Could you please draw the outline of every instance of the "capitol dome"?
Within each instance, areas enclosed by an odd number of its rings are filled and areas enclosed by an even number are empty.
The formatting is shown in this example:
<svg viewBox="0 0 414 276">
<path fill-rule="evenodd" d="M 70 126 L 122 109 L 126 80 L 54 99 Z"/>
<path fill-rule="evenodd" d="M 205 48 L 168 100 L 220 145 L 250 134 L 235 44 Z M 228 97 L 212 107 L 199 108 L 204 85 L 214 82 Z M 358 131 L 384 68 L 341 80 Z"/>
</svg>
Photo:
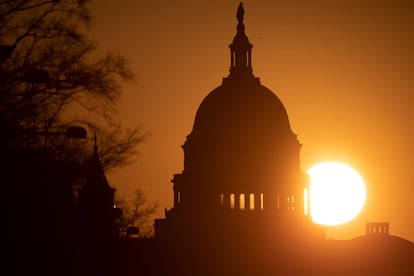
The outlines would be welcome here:
<svg viewBox="0 0 414 276">
<path fill-rule="evenodd" d="M 182 172 L 174 175 L 174 211 L 188 213 L 189 217 L 196 209 L 198 213 L 207 212 L 215 208 L 236 209 L 276 212 L 277 209 L 284 210 L 303 210 L 302 201 L 306 178 L 300 167 L 300 151 L 301 145 L 291 129 L 286 109 L 278 97 L 270 90 L 261 84 L 259 79 L 253 75 L 251 52 L 253 46 L 246 35 L 243 21 L 244 11 L 241 3 L 237 12 L 238 25 L 236 34 L 230 46 L 230 74 L 223 80 L 222 84 L 207 95 L 198 108 L 195 118 L 193 128 L 182 147 L 184 151 L 184 168 Z M 298 200 L 293 200 L 296 194 Z"/>
<path fill-rule="evenodd" d="M 256 140 L 262 137 L 271 135 L 273 139 L 279 139 L 291 135 L 291 131 L 287 113 L 282 103 L 276 95 L 270 90 L 259 83 L 259 80 L 251 76 L 251 80 L 245 80 L 241 82 L 232 82 L 225 78 L 223 84 L 215 89 L 205 97 L 198 109 L 195 118 L 193 129 L 191 135 L 205 137 L 205 140 L 210 140 L 216 137 L 221 140 L 232 139 L 242 139 L 247 136 L 255 137 Z"/>
<path fill-rule="evenodd" d="M 252 47 L 246 35 L 243 21 L 244 11 L 241 2 L 237 12 L 238 23 L 236 36 L 230 45 L 230 74 L 224 78 L 221 85 L 210 92 L 201 103 L 196 113 L 193 128 L 182 147 L 184 151 L 184 167 L 181 173 L 174 174 L 173 182 L 174 206 L 170 209 L 165 211 L 166 219 L 156 221 L 156 237 L 168 240 L 190 241 L 190 244 L 209 241 L 214 237 L 218 244 L 231 240 L 229 244 L 243 242 L 259 233 L 268 237 L 263 240 L 272 240 L 277 237 L 277 244 L 284 241 L 290 247 L 289 238 L 301 233 L 303 228 L 312 223 L 307 211 L 309 202 L 308 197 L 309 182 L 307 176 L 300 168 L 300 144 L 295 133 L 292 132 L 286 110 L 279 98 L 270 90 L 261 84 L 259 79 L 253 75 L 251 52 Z"/>
<path fill-rule="evenodd" d="M 192 135 L 206 135 L 209 140 L 213 135 L 225 140 L 231 131 L 235 137 L 241 138 L 248 133 L 257 137 L 263 135 L 270 135 L 285 136 L 291 134 L 287 113 L 282 103 L 274 93 L 265 87 L 261 85 L 259 79 L 253 76 L 252 71 L 251 50 L 253 46 L 249 41 L 245 33 L 245 28 L 243 22 L 244 10 L 241 5 L 237 13 L 238 24 L 236 34 L 231 45 L 229 45 L 231 58 L 230 63 L 230 73 L 229 77 L 224 79 L 222 85 L 212 91 L 202 102 L 196 114 Z"/>
<path fill-rule="evenodd" d="M 259 79 L 252 74 L 251 53 L 252 46 L 245 34 L 243 20 L 243 9 L 240 8 L 237 15 L 238 20 L 237 33 L 230 47 L 231 62 L 229 76 L 223 79 L 223 83 L 207 95 L 200 105 L 196 114 L 192 131 L 184 145 L 184 172 L 191 177 L 197 175 L 197 182 L 191 185 L 206 186 L 197 188 L 207 193 L 215 191 L 216 193 L 246 190 L 256 192 L 271 189 L 283 190 L 282 186 L 286 185 L 287 174 L 294 168 L 299 169 L 299 153 L 300 145 L 295 135 L 291 130 L 286 110 L 279 98 L 270 90 L 261 84 Z"/>
</svg>

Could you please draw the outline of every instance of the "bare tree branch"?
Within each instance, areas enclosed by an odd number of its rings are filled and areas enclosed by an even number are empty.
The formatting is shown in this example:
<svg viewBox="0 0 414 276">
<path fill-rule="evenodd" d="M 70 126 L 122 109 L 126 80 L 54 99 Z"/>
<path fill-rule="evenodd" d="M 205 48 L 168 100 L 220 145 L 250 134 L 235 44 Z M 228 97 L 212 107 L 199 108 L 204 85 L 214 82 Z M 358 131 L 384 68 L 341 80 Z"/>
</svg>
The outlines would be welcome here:
<svg viewBox="0 0 414 276">
<path fill-rule="evenodd" d="M 143 237 L 149 237 L 154 235 L 153 231 L 152 218 L 155 214 L 156 210 L 158 209 L 159 205 L 156 201 L 148 203 L 141 188 L 134 190 L 134 196 L 130 202 L 128 202 L 122 199 L 117 199 L 116 204 L 123 210 L 123 214 L 121 218 L 121 232 L 125 232 L 129 227 L 135 227 L 139 228 L 140 236 Z"/>
<path fill-rule="evenodd" d="M 105 169 L 115 168 L 130 163 L 137 152 L 136 146 L 148 136 L 136 127 L 125 131 L 116 121 L 117 105 L 122 89 L 122 83 L 132 80 L 134 76 L 130 70 L 126 58 L 119 54 L 109 53 L 100 57 L 95 56 L 96 45 L 86 34 L 85 30 L 89 29 L 90 15 L 87 1 L 58 0 L 17 0 L 17 1 L 0 1 L 0 43 L 15 46 L 10 58 L 0 61 L 0 146 L 27 144 L 27 138 L 30 132 L 31 145 L 48 141 L 48 145 L 54 148 L 58 156 L 72 158 L 74 150 L 58 143 L 68 142 L 53 136 L 53 140 L 44 138 L 45 134 L 69 125 L 71 121 L 79 119 L 78 115 L 72 117 L 72 110 L 76 109 L 76 114 L 83 114 L 83 117 L 94 117 L 96 121 L 87 122 L 99 135 L 99 149 Z M 47 72 L 47 80 L 38 81 L 33 72 Z M 82 149 L 77 154 L 87 156 L 88 152 Z M 82 162 L 82 158 L 78 156 L 77 161 Z"/>
</svg>

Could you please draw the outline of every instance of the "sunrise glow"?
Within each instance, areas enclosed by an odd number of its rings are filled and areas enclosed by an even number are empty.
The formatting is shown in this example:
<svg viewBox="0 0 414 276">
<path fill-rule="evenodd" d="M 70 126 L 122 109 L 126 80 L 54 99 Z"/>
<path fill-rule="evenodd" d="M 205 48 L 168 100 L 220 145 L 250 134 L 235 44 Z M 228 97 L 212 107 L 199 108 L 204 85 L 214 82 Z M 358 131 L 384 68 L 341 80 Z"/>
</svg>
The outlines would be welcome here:
<svg viewBox="0 0 414 276">
<path fill-rule="evenodd" d="M 353 169 L 346 164 L 333 162 L 328 162 L 315 165 L 306 172 L 310 175 L 310 212 L 313 222 L 324 225 L 336 225 L 343 224 L 351 220 L 359 214 L 364 205 L 366 197 L 366 189 L 362 177 Z"/>
</svg>

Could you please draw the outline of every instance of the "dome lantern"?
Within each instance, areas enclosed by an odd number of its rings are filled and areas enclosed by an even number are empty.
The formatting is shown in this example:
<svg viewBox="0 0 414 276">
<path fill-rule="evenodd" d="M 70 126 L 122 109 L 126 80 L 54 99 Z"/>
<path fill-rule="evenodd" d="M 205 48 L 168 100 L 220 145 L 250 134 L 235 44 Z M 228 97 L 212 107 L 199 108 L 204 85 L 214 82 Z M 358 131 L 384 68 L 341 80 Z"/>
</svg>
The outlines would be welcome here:
<svg viewBox="0 0 414 276">
<path fill-rule="evenodd" d="M 245 33 L 245 27 L 243 22 L 244 16 L 244 11 L 243 4 L 241 1 L 236 15 L 238 22 L 237 28 L 237 32 L 234 38 L 232 43 L 229 45 L 231 58 L 230 63 L 230 77 L 236 74 L 245 73 L 252 74 L 251 51 L 253 45 L 250 43 L 248 38 Z"/>
</svg>

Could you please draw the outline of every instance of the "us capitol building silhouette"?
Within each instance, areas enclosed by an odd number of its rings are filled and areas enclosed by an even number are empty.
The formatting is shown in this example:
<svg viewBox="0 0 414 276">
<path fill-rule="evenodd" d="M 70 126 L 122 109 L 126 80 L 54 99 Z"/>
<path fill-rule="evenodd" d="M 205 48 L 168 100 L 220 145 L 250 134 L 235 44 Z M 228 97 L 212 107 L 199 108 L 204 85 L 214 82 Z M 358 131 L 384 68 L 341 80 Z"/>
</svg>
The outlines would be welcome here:
<svg viewBox="0 0 414 276">
<path fill-rule="evenodd" d="M 300 143 L 291 129 L 286 109 L 276 95 L 262 84 L 252 71 L 252 45 L 245 33 L 243 4 L 241 2 L 237 11 L 237 32 L 230 46 L 230 75 L 222 80 L 222 84 L 207 95 L 197 110 L 192 130 L 182 147 L 184 151 L 184 170 L 173 177 L 174 206 L 165 212 L 165 218 L 155 220 L 155 247 L 159 249 L 152 258 L 138 253 L 144 273 L 167 275 L 414 275 L 414 245 L 408 241 L 388 234 L 388 225 L 372 224 L 367 226 L 367 235 L 348 241 L 325 240 L 325 227 L 312 222 L 309 212 L 307 193 L 309 182 L 308 176 L 300 170 Z"/>
<path fill-rule="evenodd" d="M 314 225 L 309 216 L 304 214 L 304 209 L 309 209 L 304 204 L 304 189 L 308 189 L 308 177 L 300 169 L 300 144 L 296 135 L 291 130 L 286 109 L 274 93 L 262 85 L 252 72 L 252 47 L 245 33 L 245 27 L 243 23 L 244 11 L 241 3 L 237 12 L 237 32 L 230 46 L 230 75 L 223 79 L 222 85 L 213 90 L 202 102 L 196 114 L 193 129 L 183 146 L 184 154 L 184 169 L 182 173 L 174 175 L 173 183 L 174 197 L 174 207 L 166 212 L 166 220 L 156 220 L 155 231 L 156 237 L 162 239 L 182 238 L 186 240 L 191 239 L 196 243 L 204 239 L 218 238 L 223 236 L 227 240 L 235 236 L 246 239 L 259 233 L 264 234 L 268 231 L 271 236 L 283 236 L 283 240 L 293 235 L 296 239 L 303 232 L 302 228 L 311 229 L 312 236 L 323 237 L 323 229 Z"/>
</svg>

